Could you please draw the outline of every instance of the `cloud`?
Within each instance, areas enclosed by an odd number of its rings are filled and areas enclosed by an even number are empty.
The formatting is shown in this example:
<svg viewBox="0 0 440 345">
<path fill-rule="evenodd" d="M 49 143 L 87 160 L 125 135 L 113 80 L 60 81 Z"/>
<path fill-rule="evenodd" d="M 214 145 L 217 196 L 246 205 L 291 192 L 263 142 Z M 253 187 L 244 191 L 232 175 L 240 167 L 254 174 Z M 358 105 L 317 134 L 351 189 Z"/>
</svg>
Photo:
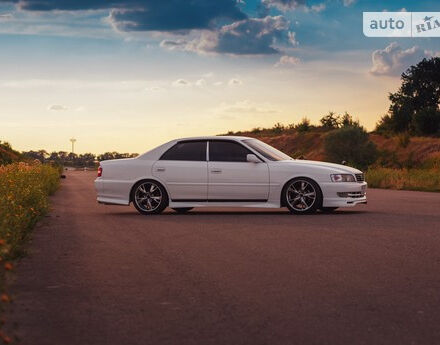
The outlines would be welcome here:
<svg viewBox="0 0 440 345">
<path fill-rule="evenodd" d="M 346 7 L 348 7 L 352 5 L 357 1 L 355 0 L 343 0 L 343 5 Z"/>
<path fill-rule="evenodd" d="M 205 31 L 201 33 L 200 37 L 190 40 L 179 39 L 174 41 L 170 40 L 162 41 L 161 46 L 167 49 L 173 50 L 177 49 L 187 51 L 193 51 L 202 54 L 220 54 L 243 55 L 260 55 L 277 54 L 281 51 L 274 45 L 285 42 L 296 43 L 294 34 L 288 32 L 289 22 L 282 16 L 267 16 L 263 18 L 250 18 L 235 22 L 224 26 L 215 32 L 211 31 Z"/>
<path fill-rule="evenodd" d="M 251 18 L 236 22 L 232 24 L 224 26 L 220 29 L 216 38 L 216 43 L 212 50 L 218 53 L 223 53 L 239 55 L 260 55 L 275 54 L 280 53 L 278 49 L 274 47 L 275 43 L 285 40 L 287 36 L 288 22 L 283 16 L 267 16 L 264 18 Z"/>
<path fill-rule="evenodd" d="M 161 87 L 157 86 L 151 86 L 153 87 L 149 87 L 145 88 L 145 91 L 150 92 L 154 92 L 165 91 L 165 89 Z"/>
<path fill-rule="evenodd" d="M 404 50 L 395 42 L 393 42 L 384 49 L 375 50 L 372 54 L 372 61 L 373 65 L 370 71 L 371 74 L 379 76 L 382 75 L 398 76 L 402 73 L 409 67 L 419 62 L 424 58 L 432 57 L 432 52 L 428 52 L 423 50 L 417 46 Z"/>
<path fill-rule="evenodd" d="M 199 0 L 111 0 L 107 1 L 99 0 L 12 0 L 8 2 L 13 2 L 17 3 L 19 9 L 29 11 L 72 11 L 89 10 L 110 9 L 109 21 L 114 27 L 120 31 L 172 31 L 211 28 L 215 21 L 225 19 L 240 20 L 247 17 L 239 8 L 235 0 L 217 0 L 213 1 Z"/>
<path fill-rule="evenodd" d="M 285 11 L 297 9 L 297 8 L 306 6 L 306 1 L 304 0 L 262 0 L 262 4 L 266 6 L 267 7 L 274 7 L 282 11 Z"/>
<path fill-rule="evenodd" d="M 202 88 L 206 86 L 206 80 L 202 78 L 200 79 L 199 79 L 195 82 L 195 86 L 200 87 Z"/>
<path fill-rule="evenodd" d="M 290 67 L 298 65 L 300 63 L 300 59 L 292 56 L 288 56 L 284 55 L 286 56 L 282 56 L 278 62 L 273 66 L 276 67 Z"/>
<path fill-rule="evenodd" d="M 190 82 L 184 79 L 178 79 L 171 83 L 175 87 L 183 87 L 190 86 L 191 84 Z"/>
<path fill-rule="evenodd" d="M 49 105 L 47 109 L 51 111 L 64 111 L 68 110 L 68 107 L 63 105 L 57 104 L 52 104 L 54 105 Z"/>
<path fill-rule="evenodd" d="M 188 41 L 183 39 L 171 40 L 167 39 L 160 42 L 160 47 L 170 50 L 186 50 L 186 46 L 188 45 Z"/>
<path fill-rule="evenodd" d="M 202 75 L 204 78 L 211 78 L 215 75 L 214 74 L 213 72 L 208 72 Z"/>
<path fill-rule="evenodd" d="M 318 13 L 323 11 L 327 8 L 325 3 L 316 4 L 312 5 L 307 5 L 307 0 L 262 0 L 262 4 L 267 8 L 275 8 L 281 11 L 285 12 L 294 10 L 301 9 L 306 12 L 313 12 Z M 343 0 L 346 1 L 348 0 Z M 355 0 L 350 0 L 353 1 Z"/>
<path fill-rule="evenodd" d="M 289 31 L 288 34 L 288 40 L 293 46 L 297 46 L 299 43 L 296 38 L 296 33 L 294 32 Z"/>
<path fill-rule="evenodd" d="M 314 13 L 319 13 L 325 10 L 326 8 L 326 4 L 324 3 L 320 3 L 322 4 L 314 5 L 313 5 L 307 8 L 307 11 L 316 12 Z"/>
<path fill-rule="evenodd" d="M 0 20 L 8 20 L 14 18 L 13 14 L 11 13 L 0 13 Z"/>
<path fill-rule="evenodd" d="M 233 0 L 218 0 L 214 1 L 196 0 L 189 1 L 185 0 L 144 0 L 135 3 L 131 7 L 126 4 L 122 8 L 112 9 L 110 13 L 109 19 L 113 26 L 120 31 L 172 31 L 210 28 L 215 20 L 226 18 L 235 20 L 244 18 L 247 16 L 240 11 Z"/>
<path fill-rule="evenodd" d="M 243 84 L 244 83 L 240 80 L 235 78 L 233 78 L 229 80 L 228 83 L 229 86 L 238 86 Z"/>
<path fill-rule="evenodd" d="M 230 104 L 226 103 L 222 103 L 212 111 L 224 118 L 232 118 L 231 114 L 232 115 L 237 114 L 246 114 L 250 115 L 265 114 L 270 114 L 277 113 L 280 111 L 274 107 L 270 104 L 266 103 L 256 103 L 249 100 L 245 100 L 241 101 L 238 101 L 234 103 Z"/>
</svg>

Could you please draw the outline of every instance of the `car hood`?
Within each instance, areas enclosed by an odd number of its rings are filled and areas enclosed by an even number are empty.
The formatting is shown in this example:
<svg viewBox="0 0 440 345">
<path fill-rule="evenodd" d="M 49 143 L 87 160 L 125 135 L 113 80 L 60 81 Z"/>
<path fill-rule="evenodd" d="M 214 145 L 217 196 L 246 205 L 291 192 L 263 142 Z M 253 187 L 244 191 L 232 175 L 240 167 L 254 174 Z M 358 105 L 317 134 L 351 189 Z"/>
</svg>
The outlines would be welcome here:
<svg viewBox="0 0 440 345">
<path fill-rule="evenodd" d="M 339 164 L 324 162 L 320 161 L 304 160 L 286 160 L 284 161 L 279 161 L 280 163 L 285 164 L 291 164 L 296 166 L 303 165 L 309 167 L 314 167 L 327 168 L 328 170 L 332 170 L 338 173 L 342 173 L 359 174 L 363 172 L 359 170 L 351 167 Z"/>
</svg>

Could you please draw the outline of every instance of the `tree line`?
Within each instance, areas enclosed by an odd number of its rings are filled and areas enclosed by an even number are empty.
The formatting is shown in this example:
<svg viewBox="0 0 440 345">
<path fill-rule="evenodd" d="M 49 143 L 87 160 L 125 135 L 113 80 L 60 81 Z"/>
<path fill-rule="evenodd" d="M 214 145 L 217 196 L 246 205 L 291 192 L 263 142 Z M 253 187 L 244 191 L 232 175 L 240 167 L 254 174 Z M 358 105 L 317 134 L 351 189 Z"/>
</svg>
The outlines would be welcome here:
<svg viewBox="0 0 440 345">
<path fill-rule="evenodd" d="M 44 163 L 52 163 L 65 166 L 78 167 L 95 167 L 99 161 L 114 159 L 130 158 L 135 157 L 139 154 L 135 153 L 129 153 L 107 152 L 102 154 L 96 155 L 92 153 L 77 154 L 75 153 L 63 151 L 53 152 L 49 153 L 45 150 L 32 151 L 28 151 L 22 152 L 23 157 L 27 159 L 36 159 Z"/>
</svg>

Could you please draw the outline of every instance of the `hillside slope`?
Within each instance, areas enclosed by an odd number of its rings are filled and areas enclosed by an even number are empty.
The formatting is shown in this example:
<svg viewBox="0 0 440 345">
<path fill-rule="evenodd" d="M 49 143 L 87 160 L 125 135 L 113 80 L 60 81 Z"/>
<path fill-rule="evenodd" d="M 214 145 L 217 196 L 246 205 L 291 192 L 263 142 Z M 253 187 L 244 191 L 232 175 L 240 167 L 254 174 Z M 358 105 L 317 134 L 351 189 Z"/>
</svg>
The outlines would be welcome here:
<svg viewBox="0 0 440 345">
<path fill-rule="evenodd" d="M 20 153 L 12 149 L 12 148 L 8 143 L 0 141 L 0 164 L 6 164 L 19 160 L 21 157 Z"/>
<path fill-rule="evenodd" d="M 408 143 L 404 143 L 399 136 L 387 137 L 377 134 L 370 134 L 370 138 L 376 145 L 381 157 L 381 162 L 388 166 L 395 167 L 403 167 L 408 166 L 415 167 L 423 165 L 433 161 L 440 161 L 440 138 L 422 137 L 411 137 Z M 277 135 L 257 134 L 249 132 L 243 132 L 239 134 L 254 137 L 263 141 L 277 148 L 295 158 L 301 158 L 315 160 L 325 160 L 324 145 L 324 139 L 328 132 L 317 130 L 311 130 L 311 131 L 300 133 L 293 131 Z"/>
</svg>

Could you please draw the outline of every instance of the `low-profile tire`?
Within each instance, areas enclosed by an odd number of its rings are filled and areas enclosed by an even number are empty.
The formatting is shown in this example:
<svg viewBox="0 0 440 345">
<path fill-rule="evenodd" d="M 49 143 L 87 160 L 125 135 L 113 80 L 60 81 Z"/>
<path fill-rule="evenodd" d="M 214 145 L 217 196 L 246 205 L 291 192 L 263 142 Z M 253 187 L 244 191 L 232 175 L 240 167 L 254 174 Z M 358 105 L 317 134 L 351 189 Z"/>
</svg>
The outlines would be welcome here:
<svg viewBox="0 0 440 345">
<path fill-rule="evenodd" d="M 330 213 L 336 210 L 337 209 L 339 208 L 337 207 L 321 207 L 320 210 L 321 212 L 326 213 Z"/>
<path fill-rule="evenodd" d="M 322 193 L 318 184 L 314 181 L 308 178 L 300 177 L 290 180 L 284 187 L 282 193 L 283 202 L 288 208 L 291 213 L 296 214 L 310 214 L 316 212 L 317 208 L 321 208 L 322 202 Z"/>
<path fill-rule="evenodd" d="M 173 210 L 180 214 L 186 213 L 193 209 L 193 207 L 182 207 L 180 208 L 173 208 Z"/>
<path fill-rule="evenodd" d="M 132 192 L 131 199 L 134 205 L 138 212 L 145 215 L 156 214 L 160 213 L 167 207 L 168 203 L 168 197 L 167 193 L 165 189 L 161 184 L 156 181 L 152 180 L 144 180 L 139 182 L 133 187 Z"/>
</svg>

